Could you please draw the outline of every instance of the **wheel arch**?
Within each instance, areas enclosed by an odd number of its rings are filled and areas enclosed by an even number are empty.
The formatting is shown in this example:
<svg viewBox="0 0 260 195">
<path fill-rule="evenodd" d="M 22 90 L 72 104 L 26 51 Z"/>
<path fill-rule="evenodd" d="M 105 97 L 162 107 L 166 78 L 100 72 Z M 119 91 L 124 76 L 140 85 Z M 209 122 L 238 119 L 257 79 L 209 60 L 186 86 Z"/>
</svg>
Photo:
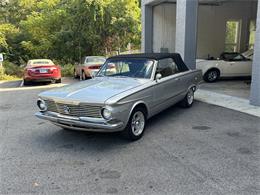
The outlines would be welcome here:
<svg viewBox="0 0 260 195">
<path fill-rule="evenodd" d="M 140 107 L 144 109 L 145 111 L 145 115 L 146 119 L 149 118 L 149 110 L 147 104 L 143 101 L 139 101 L 135 103 L 134 103 L 129 114 L 128 119 L 128 121 L 132 113 L 135 109 Z"/>
<path fill-rule="evenodd" d="M 196 84 L 192 84 L 188 87 L 186 92 L 187 92 L 191 89 L 192 89 L 194 93 L 198 88 Z"/>
<path fill-rule="evenodd" d="M 217 71 L 219 75 L 218 76 L 222 75 L 221 74 L 221 72 L 219 68 L 216 67 L 212 67 L 210 68 L 205 72 L 203 76 L 205 76 L 209 71 L 216 70 Z"/>
</svg>

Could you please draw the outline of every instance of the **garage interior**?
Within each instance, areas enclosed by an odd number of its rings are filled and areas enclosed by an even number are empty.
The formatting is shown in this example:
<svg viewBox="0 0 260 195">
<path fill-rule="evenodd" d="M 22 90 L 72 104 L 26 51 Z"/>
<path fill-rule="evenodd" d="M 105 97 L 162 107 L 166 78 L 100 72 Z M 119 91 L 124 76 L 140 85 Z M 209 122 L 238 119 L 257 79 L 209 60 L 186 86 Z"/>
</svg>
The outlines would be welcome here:
<svg viewBox="0 0 260 195">
<path fill-rule="evenodd" d="M 238 52 L 242 53 L 250 49 L 254 49 L 255 45 L 255 41 L 258 5 L 257 0 L 199 0 L 195 6 L 196 1 L 190 0 L 169 0 L 165 1 L 159 0 L 142 0 L 142 20 L 143 24 L 142 45 L 143 52 L 178 52 L 182 54 L 184 61 L 188 64 L 194 64 L 195 60 L 190 60 L 193 56 L 197 59 L 218 58 L 222 52 Z M 221 92 L 223 87 L 223 93 L 229 92 L 227 94 L 249 99 L 250 97 L 250 80 L 244 79 L 224 80 L 212 85 L 206 84 L 206 88 L 209 89 L 211 85 L 212 89 L 218 88 L 217 92 Z M 260 91 L 260 84 L 257 80 L 256 95 L 255 99 L 259 99 Z M 185 7 L 187 13 L 177 12 Z M 184 40 L 183 48 L 179 41 L 180 39 Z M 259 100 L 253 104 L 260 106 Z M 260 75 L 259 67 L 256 74 Z M 178 21 L 178 17 L 183 20 Z M 231 90 L 236 90 L 233 94 Z M 194 50 L 191 49 L 194 44 Z M 194 30 L 196 33 L 194 36 Z"/>
<path fill-rule="evenodd" d="M 243 52 L 253 47 L 254 43 L 254 39 L 253 39 L 255 31 L 257 10 L 257 1 L 248 1 L 221 1 L 216 2 L 204 1 L 200 2 L 198 9 L 197 45 L 197 58 L 201 58 L 205 59 L 209 56 L 215 57 L 219 57 L 223 51 L 230 51 Z M 153 52 L 175 52 L 176 23 L 176 2 L 166 2 L 153 6 Z M 236 35 L 234 40 L 227 40 L 228 30 Z M 231 29 L 227 28 L 231 25 Z"/>
</svg>

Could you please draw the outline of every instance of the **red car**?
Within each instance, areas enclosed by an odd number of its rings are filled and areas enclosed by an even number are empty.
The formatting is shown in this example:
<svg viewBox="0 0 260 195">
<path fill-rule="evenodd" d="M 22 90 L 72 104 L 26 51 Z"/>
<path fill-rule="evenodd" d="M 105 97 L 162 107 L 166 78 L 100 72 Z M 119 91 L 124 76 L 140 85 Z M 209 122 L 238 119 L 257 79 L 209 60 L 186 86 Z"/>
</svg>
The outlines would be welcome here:
<svg viewBox="0 0 260 195">
<path fill-rule="evenodd" d="M 24 85 L 26 85 L 30 83 L 31 82 L 44 82 L 61 83 L 61 70 L 60 66 L 54 64 L 51 60 L 47 59 L 36 59 L 34 60 L 29 60 L 26 67 L 25 67 L 23 79 L 24 81 Z"/>
</svg>

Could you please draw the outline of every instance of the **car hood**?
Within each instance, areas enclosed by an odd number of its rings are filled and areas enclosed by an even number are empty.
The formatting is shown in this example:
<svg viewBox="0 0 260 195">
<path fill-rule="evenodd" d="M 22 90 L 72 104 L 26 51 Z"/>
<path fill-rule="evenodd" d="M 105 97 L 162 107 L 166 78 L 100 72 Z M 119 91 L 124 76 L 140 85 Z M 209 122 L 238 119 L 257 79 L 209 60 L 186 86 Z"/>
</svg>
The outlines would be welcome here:
<svg viewBox="0 0 260 195">
<path fill-rule="evenodd" d="M 97 104 L 104 104 L 107 99 L 131 89 L 135 88 L 149 81 L 150 80 L 144 79 L 127 78 L 115 77 L 96 77 L 96 78 L 84 81 L 79 82 L 75 84 L 69 85 L 59 88 L 41 93 L 39 96 L 45 98 L 57 100 L 68 101 L 76 101 Z"/>
</svg>

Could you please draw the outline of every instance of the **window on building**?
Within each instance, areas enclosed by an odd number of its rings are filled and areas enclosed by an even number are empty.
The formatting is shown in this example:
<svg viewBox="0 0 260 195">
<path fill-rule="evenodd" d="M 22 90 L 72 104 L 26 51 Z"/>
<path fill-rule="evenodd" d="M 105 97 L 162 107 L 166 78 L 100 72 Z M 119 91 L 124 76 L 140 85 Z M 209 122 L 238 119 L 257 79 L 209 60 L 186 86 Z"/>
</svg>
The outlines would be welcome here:
<svg viewBox="0 0 260 195">
<path fill-rule="evenodd" d="M 256 22 L 255 20 L 251 20 L 250 22 L 249 33 L 249 49 L 253 49 L 254 48 L 255 38 L 256 26 Z"/>
<path fill-rule="evenodd" d="M 233 21 L 227 21 L 226 24 L 226 29 L 225 46 L 225 52 L 237 52 L 239 51 L 240 35 L 240 29 L 241 23 L 240 21 L 236 21 L 232 20 Z"/>
</svg>

